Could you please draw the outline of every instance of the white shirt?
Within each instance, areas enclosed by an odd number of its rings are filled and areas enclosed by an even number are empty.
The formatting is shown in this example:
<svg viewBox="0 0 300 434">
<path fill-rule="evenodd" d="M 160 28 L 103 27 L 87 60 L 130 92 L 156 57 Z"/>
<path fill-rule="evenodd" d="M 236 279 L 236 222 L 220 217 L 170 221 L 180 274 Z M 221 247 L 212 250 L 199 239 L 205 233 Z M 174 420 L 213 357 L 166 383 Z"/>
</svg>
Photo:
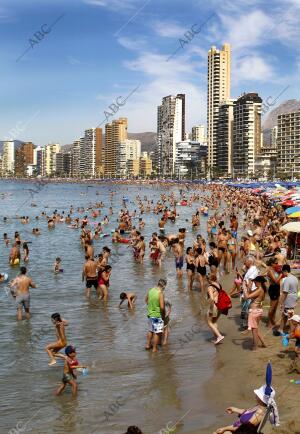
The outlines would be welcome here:
<svg viewBox="0 0 300 434">
<path fill-rule="evenodd" d="M 252 265 L 247 271 L 244 277 L 244 281 L 247 285 L 248 286 L 249 281 L 254 279 L 259 275 L 259 271 L 257 267 L 254 265 Z M 254 285 L 254 281 L 251 288 L 251 291 L 254 291 L 256 288 L 255 283 Z"/>
</svg>

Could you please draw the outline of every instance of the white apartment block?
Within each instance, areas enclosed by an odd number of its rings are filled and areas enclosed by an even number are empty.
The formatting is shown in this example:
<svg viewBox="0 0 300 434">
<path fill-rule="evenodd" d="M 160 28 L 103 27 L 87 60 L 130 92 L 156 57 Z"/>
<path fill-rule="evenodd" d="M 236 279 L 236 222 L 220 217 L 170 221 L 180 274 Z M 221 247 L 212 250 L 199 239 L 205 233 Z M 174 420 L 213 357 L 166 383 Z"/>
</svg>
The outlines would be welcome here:
<svg viewBox="0 0 300 434">
<path fill-rule="evenodd" d="M 158 108 L 157 129 L 157 148 L 158 158 L 157 156 L 159 174 L 163 176 L 172 176 L 175 172 L 176 148 L 176 143 L 185 139 L 185 94 L 179 94 L 176 96 L 167 96 L 163 98 L 162 103 Z"/>
<path fill-rule="evenodd" d="M 140 140 L 133 140 L 127 139 L 122 141 L 119 146 L 117 150 L 117 157 L 116 161 L 117 173 L 118 176 L 124 177 L 128 176 L 128 172 L 127 168 L 128 168 L 127 162 L 130 160 L 138 160 L 141 156 L 141 144 Z"/>
<path fill-rule="evenodd" d="M 212 168 L 216 166 L 217 162 L 217 130 L 218 126 L 219 104 L 229 99 L 230 97 L 230 81 L 231 59 L 230 44 L 224 44 L 221 51 L 214 46 L 212 46 L 208 53 L 208 78 L 207 101 L 207 131 L 208 153 L 208 165 Z"/>
<path fill-rule="evenodd" d="M 56 154 L 60 152 L 61 148 L 60 144 L 56 143 L 54 144 L 50 144 L 46 145 L 45 152 L 45 170 L 47 177 L 56 173 Z"/>
<path fill-rule="evenodd" d="M 5 141 L 3 145 L 2 167 L 3 176 L 10 176 L 14 175 L 15 154 L 15 148 L 14 141 Z"/>
</svg>

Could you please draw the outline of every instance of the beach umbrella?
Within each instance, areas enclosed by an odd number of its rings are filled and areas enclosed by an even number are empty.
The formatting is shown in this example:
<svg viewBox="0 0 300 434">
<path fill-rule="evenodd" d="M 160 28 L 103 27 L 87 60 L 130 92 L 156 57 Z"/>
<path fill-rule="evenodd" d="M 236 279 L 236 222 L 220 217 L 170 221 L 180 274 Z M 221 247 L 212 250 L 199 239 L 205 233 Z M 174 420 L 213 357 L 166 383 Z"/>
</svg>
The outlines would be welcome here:
<svg viewBox="0 0 300 434">
<path fill-rule="evenodd" d="M 288 218 L 296 218 L 300 217 L 300 211 L 297 211 L 293 213 L 288 215 Z"/>
<path fill-rule="evenodd" d="M 270 402 L 270 398 L 273 390 L 271 386 L 272 384 L 272 367 L 271 362 L 268 362 L 266 369 L 266 383 L 264 395 L 265 395 L 267 405 L 267 409 L 265 414 L 258 428 L 257 433 L 260 433 L 269 417 L 272 410 L 272 407 Z"/>
<path fill-rule="evenodd" d="M 281 203 L 282 205 L 287 206 L 293 206 L 297 203 L 293 200 L 289 199 L 287 200 L 283 200 Z"/>
<path fill-rule="evenodd" d="M 282 230 L 290 232 L 300 233 L 300 222 L 289 222 L 281 227 L 281 231 Z"/>
<path fill-rule="evenodd" d="M 269 397 L 271 397 L 270 396 L 272 392 L 272 386 L 271 388 L 272 380 L 272 367 L 271 362 L 268 362 L 266 369 L 266 382 L 265 395 Z"/>
<path fill-rule="evenodd" d="M 287 209 L 285 210 L 287 211 L 285 211 L 287 215 L 294 214 L 292 213 L 300 211 L 300 205 L 296 205 L 296 206 L 291 207 Z"/>
</svg>

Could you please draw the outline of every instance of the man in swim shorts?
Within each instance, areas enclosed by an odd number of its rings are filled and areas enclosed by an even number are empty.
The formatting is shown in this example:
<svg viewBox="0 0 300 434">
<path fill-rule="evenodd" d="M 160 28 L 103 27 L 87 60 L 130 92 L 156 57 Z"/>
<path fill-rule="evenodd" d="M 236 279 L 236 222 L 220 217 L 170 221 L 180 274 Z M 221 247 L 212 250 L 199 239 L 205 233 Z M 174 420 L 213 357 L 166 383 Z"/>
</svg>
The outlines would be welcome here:
<svg viewBox="0 0 300 434">
<path fill-rule="evenodd" d="M 85 257 L 86 261 L 83 268 L 82 277 L 83 282 L 85 276 L 86 280 L 86 295 L 89 299 L 90 295 L 91 289 L 93 285 L 97 292 L 98 285 L 97 264 L 93 259 L 87 256 Z"/>
<path fill-rule="evenodd" d="M 14 296 L 16 300 L 17 306 L 17 319 L 22 321 L 22 307 L 25 311 L 26 319 L 30 319 L 30 297 L 29 288 L 35 288 L 36 286 L 30 277 L 26 276 L 27 270 L 23 265 L 20 269 L 21 273 L 9 284 L 11 287 L 15 287 Z"/>
<path fill-rule="evenodd" d="M 159 342 L 164 329 L 164 322 L 162 318 L 165 309 L 164 300 L 164 296 L 163 292 L 165 288 L 167 283 L 165 279 L 160 279 L 157 286 L 149 290 L 145 300 L 147 304 L 148 322 L 148 329 L 146 349 L 148 350 L 152 348 L 152 352 L 158 352 L 157 346 Z"/>
<path fill-rule="evenodd" d="M 181 278 L 183 275 L 183 266 L 184 262 L 183 249 L 183 243 L 179 241 L 179 238 L 174 238 L 176 239 L 172 240 L 172 249 L 175 256 L 175 265 L 176 269 L 177 277 Z"/>
</svg>

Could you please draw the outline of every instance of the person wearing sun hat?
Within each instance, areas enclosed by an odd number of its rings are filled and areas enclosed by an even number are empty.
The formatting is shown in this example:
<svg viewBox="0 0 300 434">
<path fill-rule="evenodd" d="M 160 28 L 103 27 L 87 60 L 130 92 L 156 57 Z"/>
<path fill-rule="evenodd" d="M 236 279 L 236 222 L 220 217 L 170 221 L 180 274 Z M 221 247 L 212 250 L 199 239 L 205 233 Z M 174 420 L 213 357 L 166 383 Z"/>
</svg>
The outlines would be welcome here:
<svg viewBox="0 0 300 434">
<path fill-rule="evenodd" d="M 228 407 L 225 411 L 229 414 L 238 413 L 238 420 L 232 425 L 220 428 L 215 431 L 214 434 L 225 434 L 229 433 L 242 434 L 257 434 L 259 425 L 264 424 L 266 415 L 268 414 L 272 425 L 279 426 L 279 418 L 277 406 L 275 400 L 275 391 L 272 387 L 270 396 L 266 395 L 266 390 L 267 386 L 263 384 L 259 389 L 255 389 L 254 393 L 256 396 L 257 404 L 253 407 L 246 410 L 234 407 Z M 264 434 L 260 431 L 261 434 Z"/>
</svg>

